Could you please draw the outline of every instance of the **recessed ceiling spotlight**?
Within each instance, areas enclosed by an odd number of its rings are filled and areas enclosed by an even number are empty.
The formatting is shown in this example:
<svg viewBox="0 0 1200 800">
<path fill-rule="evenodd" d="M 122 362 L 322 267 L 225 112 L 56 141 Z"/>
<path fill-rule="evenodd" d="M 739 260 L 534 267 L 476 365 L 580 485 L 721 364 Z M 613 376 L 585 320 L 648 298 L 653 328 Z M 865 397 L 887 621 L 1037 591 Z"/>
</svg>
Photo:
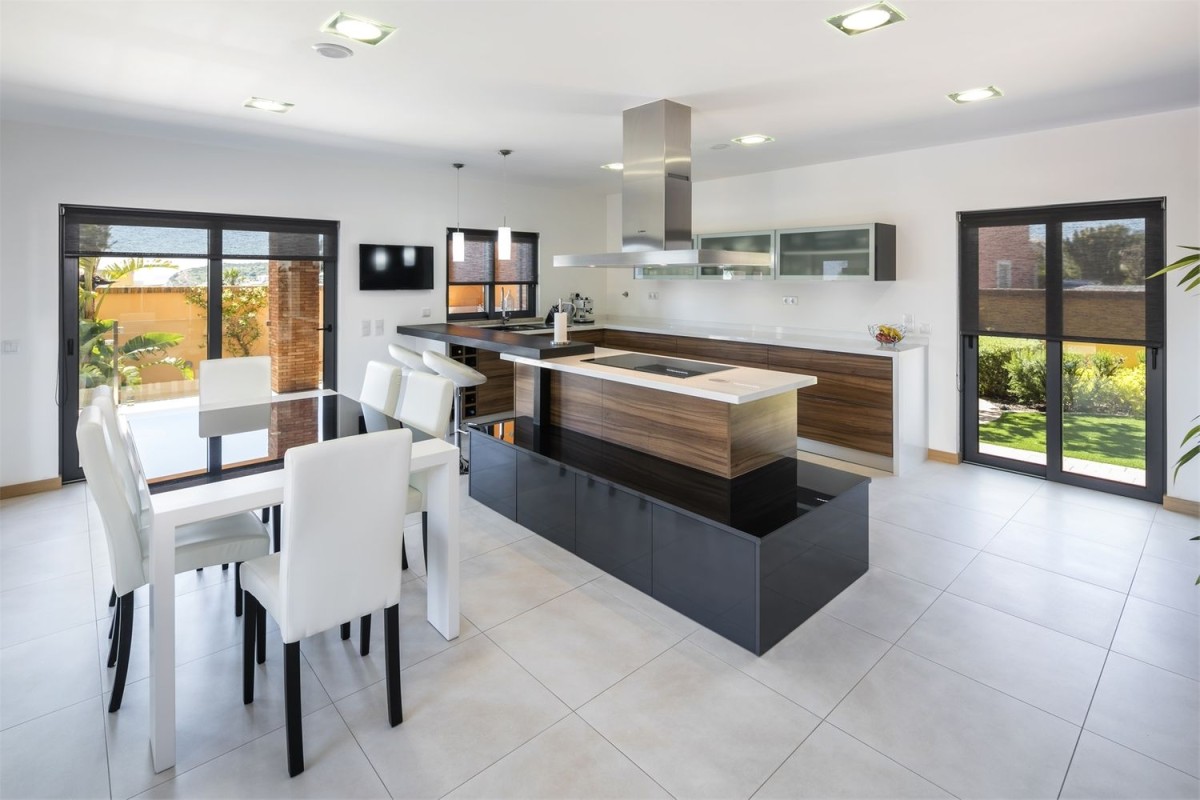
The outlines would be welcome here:
<svg viewBox="0 0 1200 800">
<path fill-rule="evenodd" d="M 828 18 L 826 22 L 847 35 L 851 36 L 886 26 L 907 19 L 902 13 L 889 3 L 882 1 Z"/>
<path fill-rule="evenodd" d="M 966 104 L 1003 96 L 1003 92 L 993 84 L 992 86 L 974 88 L 959 92 L 951 93 L 947 95 L 949 99 L 958 104 Z"/>
<path fill-rule="evenodd" d="M 625 165 L 621 162 L 612 162 L 603 165 L 599 168 L 606 170 L 613 171 L 622 171 Z"/>
<path fill-rule="evenodd" d="M 761 134 L 752 134 L 734 138 L 731 140 L 733 143 L 750 146 L 768 143 L 775 141 L 773 137 L 768 136 Z"/>
<path fill-rule="evenodd" d="M 338 12 L 322 26 L 321 31 L 371 45 L 378 45 L 396 31 L 396 27 L 367 18 L 345 12 Z"/>
<path fill-rule="evenodd" d="M 345 59 L 353 56 L 354 52 L 350 48 L 340 44 L 325 42 L 320 42 L 312 45 L 312 49 L 320 55 L 332 59 Z"/>
<path fill-rule="evenodd" d="M 293 103 L 252 96 L 246 99 L 243 103 L 244 107 L 273 112 L 276 113 L 286 113 L 294 107 Z"/>
</svg>

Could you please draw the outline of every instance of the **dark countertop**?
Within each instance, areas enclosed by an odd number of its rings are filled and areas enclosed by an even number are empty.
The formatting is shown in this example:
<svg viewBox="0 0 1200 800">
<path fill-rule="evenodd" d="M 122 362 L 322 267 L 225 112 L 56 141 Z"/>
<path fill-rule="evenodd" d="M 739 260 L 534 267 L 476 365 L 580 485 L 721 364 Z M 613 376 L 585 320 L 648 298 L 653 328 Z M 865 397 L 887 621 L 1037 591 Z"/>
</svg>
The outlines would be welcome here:
<svg viewBox="0 0 1200 800">
<path fill-rule="evenodd" d="M 474 435 L 486 435 L 498 441 L 544 457 L 604 481 L 617 484 L 638 495 L 708 520 L 749 538 L 761 539 L 845 492 L 870 483 L 870 478 L 787 457 L 736 478 L 726 479 L 555 426 L 537 426 L 526 416 L 497 422 L 470 425 Z"/>
<path fill-rule="evenodd" d="M 596 349 L 592 343 L 579 341 L 561 345 L 554 345 L 549 337 L 523 334 L 499 329 L 440 323 L 434 324 L 397 326 L 396 330 L 398 334 L 434 340 L 535 359 L 546 359 L 564 356 L 590 354 Z"/>
</svg>

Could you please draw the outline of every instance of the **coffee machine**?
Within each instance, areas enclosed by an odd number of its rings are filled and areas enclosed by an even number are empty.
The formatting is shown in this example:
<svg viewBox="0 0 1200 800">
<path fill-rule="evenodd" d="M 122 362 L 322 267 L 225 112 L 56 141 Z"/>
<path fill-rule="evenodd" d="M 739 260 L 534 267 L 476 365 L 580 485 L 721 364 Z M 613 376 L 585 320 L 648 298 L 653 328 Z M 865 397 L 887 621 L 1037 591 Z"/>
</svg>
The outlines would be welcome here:
<svg viewBox="0 0 1200 800">
<path fill-rule="evenodd" d="M 589 297 L 585 297 L 578 293 L 574 293 L 569 297 L 574 307 L 574 311 L 572 319 L 572 324 L 592 324 L 595 322 L 593 309 L 593 300 Z"/>
</svg>

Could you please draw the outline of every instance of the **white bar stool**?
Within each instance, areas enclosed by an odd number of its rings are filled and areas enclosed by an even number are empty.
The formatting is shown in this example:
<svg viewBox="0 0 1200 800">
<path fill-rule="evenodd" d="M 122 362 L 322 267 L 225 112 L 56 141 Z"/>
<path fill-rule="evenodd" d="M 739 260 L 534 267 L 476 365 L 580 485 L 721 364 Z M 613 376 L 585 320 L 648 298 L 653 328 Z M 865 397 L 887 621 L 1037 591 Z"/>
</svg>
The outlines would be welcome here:
<svg viewBox="0 0 1200 800">
<path fill-rule="evenodd" d="M 390 356 L 401 364 L 405 373 L 409 371 L 434 374 L 434 370 L 427 366 L 423 360 L 421 353 L 397 344 L 388 344 L 388 350 Z"/>
<path fill-rule="evenodd" d="M 456 388 L 453 419 L 454 443 L 460 450 L 460 471 L 465 474 L 469 469 L 469 461 L 461 455 L 461 428 L 463 416 L 463 400 L 465 389 L 485 383 L 487 378 L 484 374 L 460 362 L 427 349 L 422 355 L 425 366 L 454 383 Z"/>
</svg>

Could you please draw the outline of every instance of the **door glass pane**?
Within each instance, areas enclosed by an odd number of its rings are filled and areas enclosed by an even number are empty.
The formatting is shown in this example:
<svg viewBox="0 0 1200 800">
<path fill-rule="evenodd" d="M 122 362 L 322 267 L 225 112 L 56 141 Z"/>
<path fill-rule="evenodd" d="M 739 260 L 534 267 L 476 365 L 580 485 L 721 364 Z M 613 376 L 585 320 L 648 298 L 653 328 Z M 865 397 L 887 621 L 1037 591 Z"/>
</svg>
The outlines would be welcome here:
<svg viewBox="0 0 1200 800">
<path fill-rule="evenodd" d="M 779 267 L 781 276 L 809 276 L 830 279 L 841 277 L 859 276 L 864 277 L 870 275 L 870 229 L 865 227 L 852 229 L 779 232 Z"/>
<path fill-rule="evenodd" d="M 468 314 L 481 313 L 485 312 L 485 286 L 480 284 L 448 286 L 448 315 Z"/>
<path fill-rule="evenodd" d="M 1014 333 L 1044 334 L 1046 330 L 1046 225 L 1017 225 L 1013 226 L 983 227 L 978 228 L 978 297 L 980 330 Z"/>
<path fill-rule="evenodd" d="M 1141 486 L 1146 484 L 1146 348 L 1108 344 L 1064 342 L 1062 372 L 1063 440 L 1062 471 Z"/>
<path fill-rule="evenodd" d="M 529 285 L 496 284 L 493 288 L 493 307 L 497 312 L 508 311 L 511 316 L 521 317 L 531 315 L 533 310 L 529 306 Z"/>
<path fill-rule="evenodd" d="M 1046 348 L 1043 340 L 980 336 L 978 342 L 978 451 L 983 454 L 1043 465 L 1046 461 Z"/>
<path fill-rule="evenodd" d="M 97 222 L 79 221 L 70 223 L 66 226 L 64 247 L 67 254 L 96 255 L 110 253 L 151 256 L 160 255 L 203 255 L 209 252 L 207 227 L 166 227 L 161 225 L 119 224 L 104 224 Z"/>
<path fill-rule="evenodd" d="M 1146 235 L 1144 218 L 1133 219 L 1068 222 L 1062 224 L 1063 280 L 1063 329 L 1066 336 L 1086 338 L 1146 341 Z"/>
</svg>

